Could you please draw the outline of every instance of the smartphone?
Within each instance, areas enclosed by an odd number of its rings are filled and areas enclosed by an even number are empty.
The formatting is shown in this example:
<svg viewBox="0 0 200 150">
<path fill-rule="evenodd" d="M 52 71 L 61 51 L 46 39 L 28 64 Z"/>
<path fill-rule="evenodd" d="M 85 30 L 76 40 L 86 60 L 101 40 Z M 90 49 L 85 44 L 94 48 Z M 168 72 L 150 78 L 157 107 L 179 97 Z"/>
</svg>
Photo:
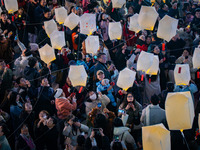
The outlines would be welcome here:
<svg viewBox="0 0 200 150">
<path fill-rule="evenodd" d="M 17 36 L 17 34 L 14 39 L 16 42 L 18 38 Z"/>
<path fill-rule="evenodd" d="M 119 136 L 114 136 L 114 140 L 115 142 L 119 142 Z"/>
<path fill-rule="evenodd" d="M 120 109 L 117 111 L 120 113 L 125 113 L 125 111 Z"/>
<path fill-rule="evenodd" d="M 188 59 L 188 56 L 185 56 L 185 59 Z"/>
<path fill-rule="evenodd" d="M 98 103 L 97 106 L 99 108 L 103 105 L 100 103 Z"/>
<path fill-rule="evenodd" d="M 94 56 L 94 59 L 97 59 L 97 56 Z"/>
</svg>

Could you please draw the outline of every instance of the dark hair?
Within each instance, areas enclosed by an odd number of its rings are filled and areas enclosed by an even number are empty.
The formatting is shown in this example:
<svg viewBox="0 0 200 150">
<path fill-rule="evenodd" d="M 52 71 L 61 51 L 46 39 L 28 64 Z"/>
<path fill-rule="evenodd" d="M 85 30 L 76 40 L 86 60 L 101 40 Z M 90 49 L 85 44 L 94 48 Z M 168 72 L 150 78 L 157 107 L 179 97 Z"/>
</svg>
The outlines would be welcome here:
<svg viewBox="0 0 200 150">
<path fill-rule="evenodd" d="M 158 96 L 155 94 L 152 96 L 151 97 L 151 102 L 154 106 L 155 105 L 159 104 L 159 100 L 160 101 Z"/>
<path fill-rule="evenodd" d="M 82 60 L 83 56 L 82 58 L 82 53 L 80 52 L 78 52 L 77 55 L 78 60 Z"/>
<path fill-rule="evenodd" d="M 0 13 L 2 14 L 0 15 L 6 15 L 8 14 L 4 11 Z"/>
<path fill-rule="evenodd" d="M 31 57 L 29 58 L 28 59 L 28 63 L 29 67 L 33 68 L 36 64 L 37 63 L 37 59 L 35 57 Z"/>
<path fill-rule="evenodd" d="M 98 114 L 95 119 L 94 122 L 94 127 L 96 128 L 100 128 L 105 129 L 107 125 L 107 121 L 105 116 L 102 114 Z"/>
<path fill-rule="evenodd" d="M 9 131 L 10 132 L 6 125 L 7 124 L 1 123 L 0 125 L 2 128 L 2 133 L 3 131 L 4 135 L 8 135 Z"/>
<path fill-rule="evenodd" d="M 57 120 L 54 116 L 52 116 L 48 118 L 51 118 L 53 120 L 53 124 L 57 125 L 55 124 L 57 124 Z"/>
<path fill-rule="evenodd" d="M 132 95 L 134 99 L 133 100 L 133 105 L 135 102 L 135 98 L 133 93 L 129 91 L 126 91 L 129 93 L 126 94 L 122 103 L 123 107 L 126 107 L 128 103 L 127 98 L 130 93 Z"/>
<path fill-rule="evenodd" d="M 78 147 L 79 146 L 84 146 L 85 141 L 85 137 L 83 135 L 79 135 L 77 138 Z"/>
<path fill-rule="evenodd" d="M 121 142 L 113 142 L 112 149 L 113 150 L 123 150 L 123 148 Z"/>
<path fill-rule="evenodd" d="M 98 53 L 97 56 L 97 58 L 99 58 L 103 55 L 107 55 L 104 53 Z"/>
<path fill-rule="evenodd" d="M 48 8 L 45 8 L 44 11 L 44 13 L 50 12 L 52 11 Z"/>
<path fill-rule="evenodd" d="M 24 123 L 20 126 L 20 130 L 25 126 L 29 128 L 27 124 L 25 123 Z"/>
<path fill-rule="evenodd" d="M 20 80 L 24 77 L 19 77 L 16 79 L 16 83 L 19 84 L 20 84 Z"/>
<path fill-rule="evenodd" d="M 169 92 L 173 92 L 174 88 L 174 83 L 172 82 L 168 82 L 167 85 L 166 85 Z"/>
<path fill-rule="evenodd" d="M 10 105 L 15 105 L 16 106 L 17 105 L 16 101 L 17 97 L 17 95 L 20 95 L 16 92 L 12 92 L 10 95 L 9 102 Z"/>
<path fill-rule="evenodd" d="M 124 126 L 122 120 L 118 117 L 114 119 L 113 124 L 114 127 L 123 127 Z"/>
</svg>

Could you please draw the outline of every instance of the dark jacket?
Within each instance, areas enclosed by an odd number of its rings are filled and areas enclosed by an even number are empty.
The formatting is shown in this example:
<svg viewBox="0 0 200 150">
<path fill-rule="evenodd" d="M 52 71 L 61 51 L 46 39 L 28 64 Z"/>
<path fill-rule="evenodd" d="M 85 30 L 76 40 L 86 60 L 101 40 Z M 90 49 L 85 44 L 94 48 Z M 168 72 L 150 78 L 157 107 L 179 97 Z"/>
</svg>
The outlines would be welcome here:
<svg viewBox="0 0 200 150">
<path fill-rule="evenodd" d="M 31 150 L 31 149 L 27 144 L 25 140 L 23 139 L 21 135 L 17 138 L 15 145 L 15 150 Z"/>
<path fill-rule="evenodd" d="M 45 44 L 49 44 L 51 46 L 50 38 L 49 38 L 44 29 L 43 29 L 41 30 L 40 30 L 36 40 L 37 45 L 38 44 L 40 48 L 44 46 Z"/>
<path fill-rule="evenodd" d="M 39 83 L 39 79 L 37 79 L 41 76 L 40 75 L 36 68 L 32 68 L 27 66 L 26 67 L 24 70 L 24 75 L 25 79 L 29 80 L 32 86 L 34 87 L 38 87 Z"/>
</svg>

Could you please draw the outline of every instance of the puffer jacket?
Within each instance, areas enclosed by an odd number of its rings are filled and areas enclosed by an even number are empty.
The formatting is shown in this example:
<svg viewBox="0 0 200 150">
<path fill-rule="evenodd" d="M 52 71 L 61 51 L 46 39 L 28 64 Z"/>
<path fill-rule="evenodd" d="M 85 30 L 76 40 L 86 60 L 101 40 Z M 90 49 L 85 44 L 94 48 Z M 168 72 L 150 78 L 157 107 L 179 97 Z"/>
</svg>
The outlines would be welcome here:
<svg viewBox="0 0 200 150">
<path fill-rule="evenodd" d="M 62 119 L 66 119 L 66 117 L 72 113 L 72 111 L 76 110 L 77 104 L 78 103 L 74 102 L 70 103 L 70 102 L 67 98 L 63 97 L 59 97 L 61 98 L 56 98 L 55 103 L 57 111 L 58 118 Z"/>
</svg>

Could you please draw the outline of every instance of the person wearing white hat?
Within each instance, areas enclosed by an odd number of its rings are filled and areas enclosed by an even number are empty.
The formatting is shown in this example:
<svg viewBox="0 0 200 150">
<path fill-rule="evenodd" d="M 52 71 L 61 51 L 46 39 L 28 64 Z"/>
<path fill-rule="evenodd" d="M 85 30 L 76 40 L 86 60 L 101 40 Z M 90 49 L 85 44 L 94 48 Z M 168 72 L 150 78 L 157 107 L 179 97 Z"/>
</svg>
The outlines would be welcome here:
<svg viewBox="0 0 200 150">
<path fill-rule="evenodd" d="M 56 100 L 55 101 L 56 108 L 57 110 L 57 114 L 59 119 L 66 119 L 68 115 L 69 115 L 73 112 L 72 111 L 76 110 L 77 105 L 76 100 L 76 96 L 72 94 L 73 95 L 71 95 L 67 98 L 66 99 L 65 94 L 62 89 L 58 88 L 56 91 L 56 92 L 54 96 Z"/>
</svg>

